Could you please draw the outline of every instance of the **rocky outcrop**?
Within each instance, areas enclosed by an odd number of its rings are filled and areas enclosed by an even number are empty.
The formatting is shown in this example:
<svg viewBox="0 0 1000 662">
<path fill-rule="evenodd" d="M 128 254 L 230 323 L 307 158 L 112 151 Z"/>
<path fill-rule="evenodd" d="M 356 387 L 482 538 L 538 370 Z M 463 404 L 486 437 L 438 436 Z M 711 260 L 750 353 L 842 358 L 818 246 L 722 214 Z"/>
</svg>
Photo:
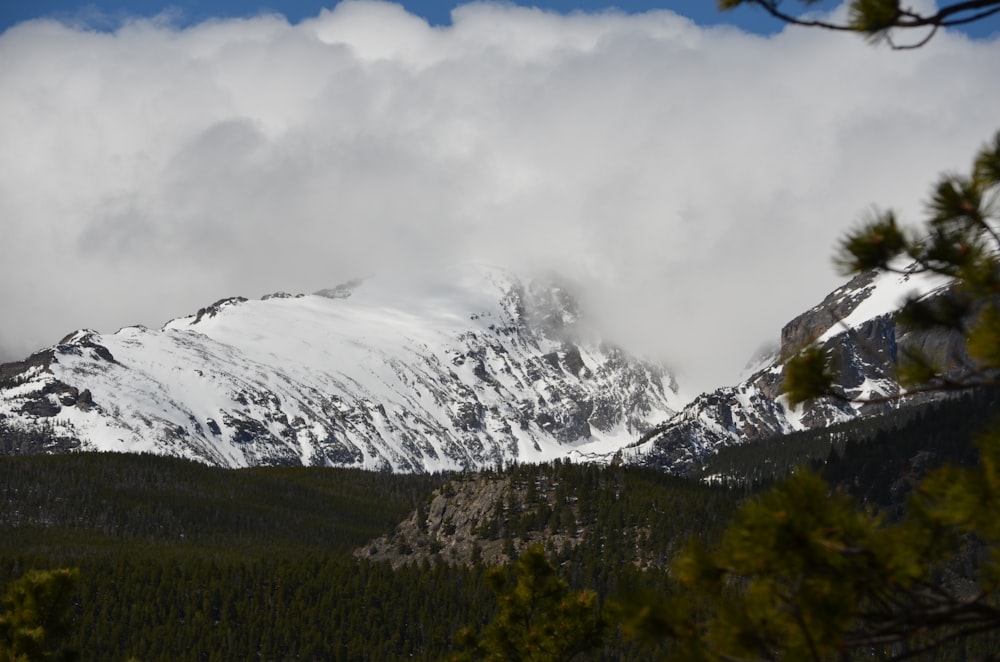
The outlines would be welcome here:
<svg viewBox="0 0 1000 662">
<path fill-rule="evenodd" d="M 315 295 L 333 299 L 346 299 L 363 283 L 363 279 L 352 279 L 344 283 L 340 284 L 333 288 L 326 288 L 314 292 Z"/>
<path fill-rule="evenodd" d="M 674 417 L 659 425 L 622 452 L 626 462 L 650 466 L 672 473 L 685 474 L 697 468 L 705 457 L 717 452 L 720 448 L 799 430 L 823 427 L 859 416 L 876 415 L 896 407 L 923 402 L 940 394 L 916 394 L 902 397 L 896 374 L 901 357 L 914 349 L 961 366 L 963 342 L 959 333 L 906 329 L 897 323 L 893 313 L 907 295 L 933 296 L 944 284 L 909 276 L 867 274 L 859 275 L 824 299 L 822 303 L 794 319 L 781 330 L 781 354 L 736 386 L 721 388 L 696 398 Z M 846 399 L 818 399 L 791 410 L 781 392 L 786 358 L 815 341 L 826 351 Z"/>
<path fill-rule="evenodd" d="M 811 344 L 815 340 L 848 317 L 872 292 L 875 286 L 876 272 L 872 271 L 853 277 L 849 282 L 829 294 L 821 303 L 796 317 L 782 328 L 780 336 L 780 353 L 784 356 L 789 356 Z"/>
<path fill-rule="evenodd" d="M 238 305 L 249 301 L 244 297 L 229 297 L 217 301 L 209 306 L 199 309 L 196 314 L 193 324 L 197 324 L 204 318 L 214 318 L 225 307 Z"/>
<path fill-rule="evenodd" d="M 22 361 L 0 364 L 0 388 L 9 389 L 27 381 L 36 375 L 49 372 L 49 366 L 54 358 L 54 349 L 48 349 L 36 353 Z"/>
<path fill-rule="evenodd" d="M 428 503 L 421 505 L 389 535 L 383 536 L 356 550 L 355 557 L 390 563 L 394 567 L 427 561 L 439 561 L 454 565 L 469 565 L 478 562 L 491 566 L 504 564 L 516 559 L 519 552 L 531 544 L 541 542 L 560 548 L 573 547 L 581 542 L 581 536 L 555 532 L 549 527 L 523 532 L 514 538 L 509 535 L 506 523 L 538 508 L 540 502 L 554 509 L 557 505 L 556 481 L 542 480 L 534 486 L 533 501 L 529 500 L 524 486 L 515 484 L 512 476 L 487 473 L 455 477 L 433 495 Z"/>
</svg>

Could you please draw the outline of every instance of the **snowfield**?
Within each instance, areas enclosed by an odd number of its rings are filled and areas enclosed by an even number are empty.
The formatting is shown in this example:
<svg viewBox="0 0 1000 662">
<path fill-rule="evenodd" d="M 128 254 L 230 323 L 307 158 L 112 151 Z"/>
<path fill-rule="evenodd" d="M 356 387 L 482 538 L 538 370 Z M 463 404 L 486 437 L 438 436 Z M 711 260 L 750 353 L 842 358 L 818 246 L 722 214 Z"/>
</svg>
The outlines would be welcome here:
<svg viewBox="0 0 1000 662">
<path fill-rule="evenodd" d="M 0 390 L 0 409 L 9 428 L 51 427 L 60 435 L 78 439 L 82 449 L 176 455 L 226 467 L 272 464 L 337 465 L 396 471 L 427 471 L 469 469 L 512 462 L 607 458 L 683 405 L 672 378 L 663 366 L 630 358 L 619 349 L 590 336 L 572 295 L 553 279 L 524 282 L 502 269 L 466 266 L 401 278 L 373 278 L 308 295 L 275 294 L 260 300 L 226 299 L 156 330 L 130 326 L 112 334 L 79 331 L 51 349 L 46 369 L 23 374 L 17 387 Z"/>
</svg>

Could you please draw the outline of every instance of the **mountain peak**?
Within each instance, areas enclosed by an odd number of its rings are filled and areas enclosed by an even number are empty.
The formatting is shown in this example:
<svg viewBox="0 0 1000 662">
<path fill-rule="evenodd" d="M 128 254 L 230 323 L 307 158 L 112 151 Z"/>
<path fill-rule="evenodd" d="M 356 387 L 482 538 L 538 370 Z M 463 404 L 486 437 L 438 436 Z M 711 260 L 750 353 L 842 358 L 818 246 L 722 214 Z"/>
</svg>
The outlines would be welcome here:
<svg viewBox="0 0 1000 662">
<path fill-rule="evenodd" d="M 309 295 L 225 298 L 155 330 L 129 326 L 113 334 L 77 333 L 58 345 L 44 370 L 24 374 L 18 389 L 0 388 L 0 413 L 7 428 L 31 429 L 52 428 L 85 449 L 139 451 L 182 456 L 224 466 L 267 464 L 307 464 L 353 466 L 398 471 L 469 469 L 513 461 L 538 461 L 567 456 L 584 458 L 618 449 L 673 412 L 677 399 L 671 375 L 661 366 L 641 361 L 583 332 L 581 307 L 565 284 L 546 279 L 523 281 L 509 271 L 491 267 L 464 265 L 439 271 L 370 277 Z M 70 396 L 88 392 L 86 407 Z"/>
<path fill-rule="evenodd" d="M 903 328 L 896 323 L 894 314 L 908 298 L 931 297 L 951 284 L 948 278 L 903 269 L 901 273 L 861 273 L 826 297 L 822 302 L 789 322 L 782 330 L 780 351 L 754 365 L 754 370 L 735 386 L 727 386 L 699 396 L 674 416 L 649 432 L 623 452 L 626 461 L 677 473 L 691 472 L 706 457 L 723 447 L 800 430 L 823 427 L 860 416 L 879 414 L 908 402 L 918 402 L 934 395 L 905 396 L 895 378 L 899 356 L 910 346 L 919 346 L 922 351 L 953 357 L 963 350 L 958 338 Z M 813 342 L 827 350 L 848 400 L 818 399 L 791 410 L 782 391 L 785 360 Z"/>
</svg>

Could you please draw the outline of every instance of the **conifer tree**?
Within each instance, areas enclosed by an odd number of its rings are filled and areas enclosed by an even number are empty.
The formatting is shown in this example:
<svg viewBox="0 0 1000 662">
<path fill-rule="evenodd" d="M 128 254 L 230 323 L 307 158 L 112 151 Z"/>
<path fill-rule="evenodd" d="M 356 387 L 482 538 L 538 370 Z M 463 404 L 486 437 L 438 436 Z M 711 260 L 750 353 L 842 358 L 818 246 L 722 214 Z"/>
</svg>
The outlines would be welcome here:
<svg viewBox="0 0 1000 662">
<path fill-rule="evenodd" d="M 62 640 L 71 630 L 71 598 L 79 573 L 76 569 L 56 569 L 48 571 L 30 571 L 11 585 L 0 601 L 0 659 L 13 662 L 34 662 L 44 660 L 67 660 L 76 659 L 74 652 L 60 648 Z"/>
<path fill-rule="evenodd" d="M 716 547 L 694 542 L 672 565 L 680 587 L 675 596 L 636 606 L 630 625 L 635 633 L 667 637 L 676 643 L 678 660 L 826 660 L 860 656 L 897 660 L 939 656 L 945 646 L 961 644 L 964 659 L 995 659 L 1000 645 L 1000 430 L 999 426 L 981 434 L 978 463 L 971 468 L 943 467 L 920 483 L 903 519 L 891 522 L 838 493 L 813 474 L 802 470 L 744 507 Z M 915 329 L 960 331 L 967 351 L 944 364 L 914 351 L 901 360 L 900 381 L 909 391 L 958 391 L 996 385 L 1000 374 L 1000 133 L 981 148 L 967 174 L 944 174 L 933 187 L 922 232 L 904 230 L 892 211 L 875 212 L 841 242 L 835 261 L 847 275 L 867 272 L 932 273 L 951 280 L 951 287 L 934 298 L 908 300 L 899 315 L 900 322 Z M 752 3 L 791 23 L 864 32 L 871 37 L 890 39 L 893 30 L 924 26 L 934 28 L 977 19 L 1000 11 L 1000 2 L 957 2 L 924 16 L 901 8 L 897 0 L 853 0 L 847 25 L 800 19 L 780 11 L 778 0 L 720 0 L 723 8 Z M 793 405 L 821 397 L 847 399 L 822 347 L 808 347 L 787 362 L 785 389 Z"/>
<path fill-rule="evenodd" d="M 451 659 L 457 662 L 480 660 L 495 662 L 554 662 L 581 659 L 588 652 L 601 649 L 608 624 L 598 607 L 596 594 L 591 591 L 571 592 L 566 581 L 559 577 L 555 568 L 547 559 L 542 545 L 533 545 L 528 547 L 515 564 L 513 585 L 509 583 L 505 569 L 497 568 L 489 572 L 488 581 L 498 596 L 499 610 L 493 621 L 478 634 L 468 627 L 459 633 L 458 642 L 465 650 Z"/>
</svg>

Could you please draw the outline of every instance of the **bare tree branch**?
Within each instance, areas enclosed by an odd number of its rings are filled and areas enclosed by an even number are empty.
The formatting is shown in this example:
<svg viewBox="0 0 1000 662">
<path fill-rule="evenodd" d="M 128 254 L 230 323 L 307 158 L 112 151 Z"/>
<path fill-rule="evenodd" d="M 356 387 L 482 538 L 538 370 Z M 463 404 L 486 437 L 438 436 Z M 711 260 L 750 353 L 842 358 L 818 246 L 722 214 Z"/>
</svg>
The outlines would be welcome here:
<svg viewBox="0 0 1000 662">
<path fill-rule="evenodd" d="M 948 5 L 930 14 L 924 14 L 908 9 L 900 9 L 891 25 L 878 29 L 867 31 L 854 25 L 801 17 L 780 9 L 781 0 L 745 0 L 749 4 L 758 5 L 773 17 L 791 25 L 820 28 L 835 31 L 865 33 L 877 40 L 885 39 L 893 50 L 910 50 L 919 48 L 927 44 L 936 34 L 940 28 L 964 25 L 989 17 L 1000 12 L 1000 0 L 968 0 Z M 900 44 L 893 40 L 890 33 L 896 29 L 909 30 L 929 27 L 928 34 L 916 42 L 908 44 Z"/>
</svg>

